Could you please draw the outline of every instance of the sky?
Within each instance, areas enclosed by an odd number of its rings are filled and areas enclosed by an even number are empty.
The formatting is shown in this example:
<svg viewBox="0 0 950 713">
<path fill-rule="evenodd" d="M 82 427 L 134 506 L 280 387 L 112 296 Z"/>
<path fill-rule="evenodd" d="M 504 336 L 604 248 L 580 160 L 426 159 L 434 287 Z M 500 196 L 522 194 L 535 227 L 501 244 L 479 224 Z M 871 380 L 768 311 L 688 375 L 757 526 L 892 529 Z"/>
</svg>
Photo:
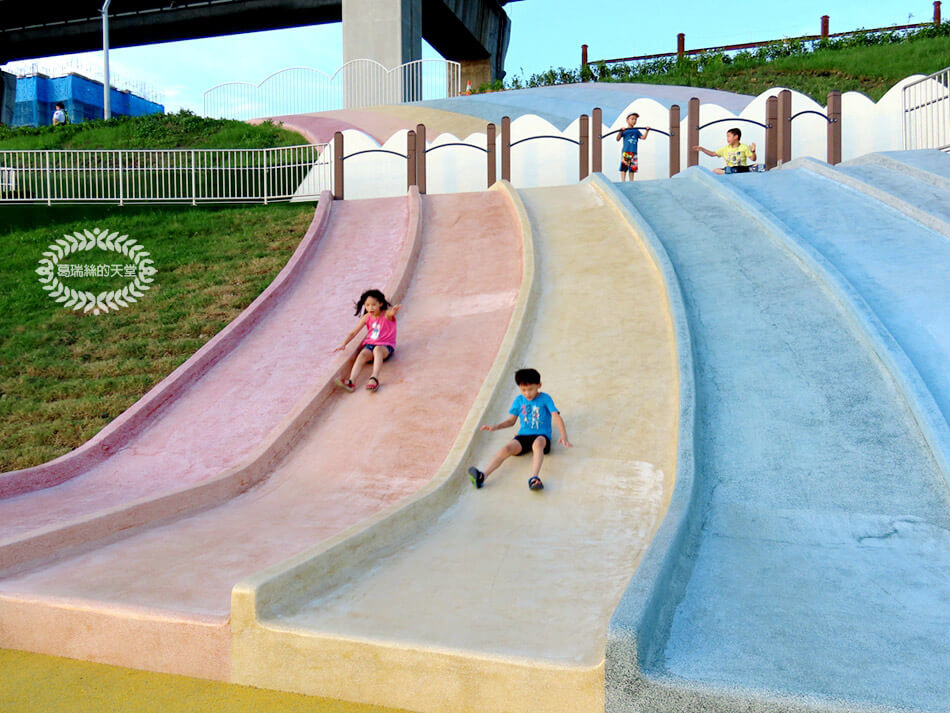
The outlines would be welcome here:
<svg viewBox="0 0 950 713">
<path fill-rule="evenodd" d="M 764 3 L 760 0 L 731 0 L 727 3 L 714 3 L 707 0 L 687 2 L 632 3 L 613 0 L 522 0 L 505 6 L 513 24 L 505 66 L 508 74 L 528 76 L 552 67 L 579 67 L 582 43 L 588 44 L 590 60 L 676 51 L 676 33 L 685 32 L 687 49 L 819 33 L 821 15 L 829 14 L 831 32 L 932 21 L 934 4 L 926 0 L 899 2 L 879 0 L 798 0 L 791 2 Z M 150 96 L 172 113 L 183 107 L 201 114 L 203 92 L 217 84 L 232 81 L 257 83 L 273 72 L 292 66 L 314 67 L 330 74 L 343 62 L 342 28 L 335 24 L 110 50 L 110 70 L 116 85 L 133 80 L 133 90 L 144 84 Z M 100 69 L 102 62 L 101 51 L 66 57 Z M 423 58 L 438 58 L 438 54 L 424 43 Z"/>
</svg>

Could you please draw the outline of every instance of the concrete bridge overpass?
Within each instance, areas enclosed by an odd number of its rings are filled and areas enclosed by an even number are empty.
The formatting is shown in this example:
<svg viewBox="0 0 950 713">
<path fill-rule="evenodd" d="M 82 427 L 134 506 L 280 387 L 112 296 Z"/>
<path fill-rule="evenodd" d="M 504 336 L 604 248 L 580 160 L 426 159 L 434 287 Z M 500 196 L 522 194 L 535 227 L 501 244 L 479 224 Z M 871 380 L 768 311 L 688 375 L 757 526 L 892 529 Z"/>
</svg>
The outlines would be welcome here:
<svg viewBox="0 0 950 713">
<path fill-rule="evenodd" d="M 343 23 L 345 60 L 368 57 L 390 67 L 421 58 L 422 37 L 445 58 L 462 63 L 462 82 L 471 81 L 473 85 L 504 76 L 504 60 L 510 33 L 510 21 L 503 6 L 515 0 L 119 0 L 110 6 L 110 47 L 122 47 L 240 33 L 339 22 Z M 25 3 L 14 0 L 0 0 L 0 62 L 94 50 L 102 46 L 100 0 L 49 0 L 43 3 Z"/>
</svg>

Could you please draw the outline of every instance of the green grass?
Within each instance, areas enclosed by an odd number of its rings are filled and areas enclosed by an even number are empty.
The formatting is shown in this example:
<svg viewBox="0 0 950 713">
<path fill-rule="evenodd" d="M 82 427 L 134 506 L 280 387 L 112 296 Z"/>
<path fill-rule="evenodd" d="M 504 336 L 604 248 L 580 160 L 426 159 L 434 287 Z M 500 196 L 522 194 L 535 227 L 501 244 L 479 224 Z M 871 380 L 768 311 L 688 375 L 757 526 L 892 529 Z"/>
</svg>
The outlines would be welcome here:
<svg viewBox="0 0 950 713">
<path fill-rule="evenodd" d="M 281 204 L 264 206 L 193 207 L 0 206 L 0 472 L 41 464 L 82 444 L 171 372 L 241 312 L 275 278 L 305 233 L 313 216 L 314 204 Z M 74 311 L 54 302 L 42 288 L 35 271 L 45 249 L 62 235 L 98 227 L 130 235 L 149 251 L 158 271 L 153 285 L 138 302 L 117 311 L 98 315 Z M 73 289 L 110 290 L 125 286 L 129 278 L 73 278 L 61 279 Z M 96 250 L 63 258 L 62 264 L 130 263 L 124 255 Z"/>
<path fill-rule="evenodd" d="M 908 32 L 857 33 L 828 41 L 781 41 L 753 50 L 727 54 L 712 52 L 692 56 L 661 58 L 631 64 L 594 62 L 585 69 L 554 68 L 527 77 L 513 76 L 505 82 L 506 90 L 590 81 L 651 83 L 709 88 L 755 95 L 774 87 L 787 87 L 801 92 L 823 104 L 830 90 L 859 91 L 877 101 L 900 80 L 915 74 L 931 74 L 950 66 L 950 21 L 937 26 L 931 26 Z M 483 84 L 482 90 L 500 88 Z"/>
<path fill-rule="evenodd" d="M 308 143 L 300 134 L 271 123 L 252 125 L 239 121 L 203 118 L 187 111 L 176 114 L 157 114 L 140 117 L 118 117 L 109 121 L 99 120 L 61 126 L 27 127 L 0 127 L 0 150 L 85 149 L 153 149 L 188 148 L 203 149 L 226 148 L 269 148 L 283 146 L 300 145 Z"/>
</svg>

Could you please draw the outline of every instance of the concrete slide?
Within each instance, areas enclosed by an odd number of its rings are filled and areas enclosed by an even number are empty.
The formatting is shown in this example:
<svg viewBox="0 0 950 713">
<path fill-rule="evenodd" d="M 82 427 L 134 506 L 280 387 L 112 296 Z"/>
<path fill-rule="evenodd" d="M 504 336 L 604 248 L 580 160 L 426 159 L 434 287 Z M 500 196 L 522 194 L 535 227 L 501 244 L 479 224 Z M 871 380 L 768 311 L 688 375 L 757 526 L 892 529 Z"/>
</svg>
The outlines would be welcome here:
<svg viewBox="0 0 950 713">
<path fill-rule="evenodd" d="M 409 260 L 419 212 L 416 199 L 398 198 L 380 203 L 375 213 L 345 204 L 334 207 L 325 193 L 309 231 L 286 268 L 250 307 L 178 369 L 85 445 L 47 464 L 0 475 L 0 570 L 8 570 L 117 536 L 143 524 L 174 517 L 226 500 L 256 483 L 288 445 L 282 434 L 294 434 L 300 419 L 319 406 L 330 380 L 344 361 L 332 351 L 346 333 L 352 299 L 368 284 L 398 289 Z M 376 235 L 379 260 L 353 261 L 353 234 Z"/>
<path fill-rule="evenodd" d="M 144 432 L 172 434 L 146 448 L 133 442 L 126 450 L 166 459 L 165 470 L 149 470 L 134 460 L 112 471 L 125 474 L 102 488 L 117 491 L 161 473 L 198 470 L 212 476 L 252 445 L 250 429 L 269 416 L 262 396 L 284 379 L 293 383 L 283 401 L 285 409 L 304 399 L 310 405 L 277 436 L 285 445 L 266 460 L 255 486 L 173 522 L 155 521 L 113 542 L 90 541 L 81 553 L 63 553 L 53 561 L 32 561 L 0 578 L 0 646 L 229 681 L 231 590 L 237 582 L 333 537 L 392 507 L 424 485 L 437 471 L 472 404 L 506 332 L 521 283 L 521 242 L 514 210 L 502 192 L 479 194 L 335 203 L 313 264 L 284 300 L 295 300 L 296 309 L 282 303 L 262 321 L 262 342 L 250 358 L 220 377 L 216 398 L 196 402 L 204 379 Z M 333 351 L 353 323 L 352 300 L 367 286 L 384 285 L 397 294 L 411 275 L 400 318 L 400 348 L 385 370 L 380 394 L 322 392 L 313 382 L 328 382 L 341 366 Z M 34 497 L 59 506 L 74 500 L 55 493 L 73 484 L 81 488 L 85 475 L 62 485 L 2 502 L 23 522 Z M 243 360 L 244 342 L 233 353 Z"/>
<path fill-rule="evenodd" d="M 500 359 L 485 385 L 494 392 L 486 409 L 473 412 L 460 433 L 458 451 L 436 480 L 400 511 L 331 548 L 321 548 L 245 582 L 235 589 L 232 617 L 235 682 L 423 711 L 602 711 L 606 622 L 662 516 L 673 485 L 679 416 L 679 367 L 665 281 L 647 245 L 637 239 L 621 214 L 605 198 L 601 182 L 583 185 L 521 192 L 514 197 L 522 203 L 528 290 L 518 308 L 525 317 L 508 360 Z M 517 389 L 511 377 L 515 366 L 535 366 L 564 416 L 574 448 L 554 447 L 541 472 L 546 485 L 540 493 L 528 490 L 529 462 L 513 457 L 477 491 L 464 474 L 469 464 L 484 463 L 513 433 L 478 433 L 479 423 L 503 419 Z"/>
<path fill-rule="evenodd" d="M 607 643 L 607 711 L 950 711 L 950 492 L 940 420 L 928 401 L 944 404 L 947 322 L 945 310 L 947 238 L 861 192 L 804 169 L 719 178 L 700 168 L 679 178 L 619 188 L 635 222 L 664 245 L 681 283 L 696 365 L 695 470 L 679 473 L 668 516 L 612 619 Z M 890 176 L 891 190 L 906 179 Z"/>
</svg>

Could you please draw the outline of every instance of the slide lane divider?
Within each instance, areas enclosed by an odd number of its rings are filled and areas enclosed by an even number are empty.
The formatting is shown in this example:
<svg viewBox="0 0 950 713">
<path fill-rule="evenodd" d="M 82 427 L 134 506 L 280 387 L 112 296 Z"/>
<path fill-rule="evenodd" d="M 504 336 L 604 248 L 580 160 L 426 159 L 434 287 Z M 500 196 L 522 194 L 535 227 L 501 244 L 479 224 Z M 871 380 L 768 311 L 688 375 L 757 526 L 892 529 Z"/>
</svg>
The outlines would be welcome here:
<svg viewBox="0 0 950 713">
<path fill-rule="evenodd" d="M 837 268 L 800 235 L 764 206 L 725 180 L 718 179 L 707 169 L 696 167 L 690 169 L 691 176 L 707 185 L 721 196 L 732 202 L 776 237 L 785 248 L 826 286 L 851 318 L 874 354 L 879 358 L 902 392 L 946 482 L 950 485 L 950 427 L 916 367 L 897 341 L 856 289 Z"/>
<path fill-rule="evenodd" d="M 691 574 L 691 569 L 682 554 L 688 542 L 696 536 L 702 524 L 703 513 L 696 467 L 695 434 L 697 428 L 694 350 L 681 286 L 671 260 L 659 237 L 638 209 L 629 202 L 615 185 L 600 174 L 592 174 L 589 181 L 646 247 L 666 288 L 667 302 L 674 328 L 679 376 L 679 399 L 676 480 L 666 513 L 647 550 L 630 580 L 610 620 L 607 633 L 605 665 L 605 710 L 622 709 L 635 695 L 649 701 L 651 694 L 651 682 L 644 670 L 651 661 L 659 657 L 676 608 Z"/>
<path fill-rule="evenodd" d="M 54 558 L 69 556 L 122 539 L 146 527 L 161 525 L 210 509 L 238 496 L 266 479 L 295 442 L 302 430 L 335 389 L 331 379 L 308 392 L 284 419 L 263 438 L 260 446 L 241 464 L 208 481 L 98 512 L 63 524 L 53 525 L 0 543 L 0 573 L 7 576 L 38 566 Z M 406 241 L 398 258 L 392 282 L 385 287 L 385 293 L 398 302 L 406 292 L 421 249 L 421 199 L 416 187 L 412 187 L 407 196 L 409 215 Z M 290 268 L 288 280 L 296 276 L 303 261 L 326 231 L 332 200 L 327 193 L 318 207 L 307 245 L 302 245 L 284 270 Z M 359 349 L 355 347 L 337 359 L 332 371 L 333 375 L 340 375 Z M 271 304 L 290 287 L 286 285 L 270 297 Z M 259 310 L 255 325 L 265 313 L 267 307 Z"/>
<path fill-rule="evenodd" d="M 504 194 L 521 228 L 523 264 L 521 288 L 494 364 L 485 379 L 451 449 L 432 480 L 407 503 L 398 503 L 308 550 L 240 582 L 232 590 L 231 624 L 232 638 L 232 680 L 236 683 L 266 687 L 271 684 L 262 672 L 269 668 L 263 663 L 272 659 L 271 640 L 277 636 L 285 644 L 288 637 L 321 638 L 303 631 L 282 627 L 272 615 L 279 602 L 305 593 L 312 596 L 344 584 L 363 569 L 367 563 L 397 550 L 402 542 L 436 522 L 470 485 L 463 472 L 473 450 L 474 435 L 490 408 L 497 410 L 508 397 L 507 376 L 515 367 L 516 346 L 524 340 L 529 326 L 525 317 L 535 312 L 540 288 L 534 254 L 534 241 L 530 221 L 519 195 L 508 182 L 500 181 L 491 188 Z"/>
</svg>

